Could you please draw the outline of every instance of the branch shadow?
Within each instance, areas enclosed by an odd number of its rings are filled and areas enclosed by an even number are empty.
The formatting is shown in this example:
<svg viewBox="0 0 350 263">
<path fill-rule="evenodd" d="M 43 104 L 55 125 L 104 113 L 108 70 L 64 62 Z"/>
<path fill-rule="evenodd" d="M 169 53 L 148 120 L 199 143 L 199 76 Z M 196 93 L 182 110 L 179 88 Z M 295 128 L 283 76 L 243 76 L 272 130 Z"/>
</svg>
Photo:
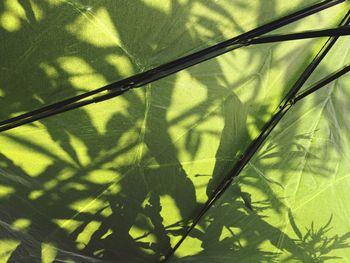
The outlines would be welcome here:
<svg viewBox="0 0 350 263">
<path fill-rule="evenodd" d="M 206 199 L 226 174 L 252 139 L 247 123 L 259 130 L 271 113 L 270 104 L 258 101 L 258 90 L 264 84 L 263 73 L 269 70 L 268 61 L 278 44 L 263 52 L 263 48 L 250 49 L 245 64 L 258 63 L 258 68 L 238 76 L 233 81 L 225 76 L 224 62 L 232 63 L 228 54 L 223 60 L 212 60 L 136 91 L 127 93 L 123 97 L 56 116 L 1 135 L 0 164 L 0 259 L 9 262 L 157 262 L 168 253 L 198 213 Z M 43 1 L 18 0 L 14 9 L 6 1 L 0 2 L 0 15 L 12 18 L 19 26 L 12 28 L 0 27 L 0 38 L 6 40 L 0 52 L 7 60 L 1 62 L 0 93 L 1 119 L 52 103 L 96 87 L 98 83 L 109 83 L 166 62 L 206 46 L 210 42 L 225 39 L 215 17 L 206 16 L 204 12 L 194 15 L 189 11 L 200 6 L 199 10 L 211 10 L 221 19 L 226 19 L 236 27 L 238 32 L 244 32 L 243 25 L 217 2 L 185 1 L 171 0 L 167 12 L 143 1 L 64 1 L 59 4 Z M 315 253 L 309 245 L 318 232 L 312 229 L 307 239 L 294 240 L 278 228 L 268 224 L 258 212 L 270 209 L 282 211 L 283 203 L 266 182 L 266 178 L 261 178 L 252 186 L 263 191 L 269 191 L 270 198 L 262 201 L 252 200 L 250 193 L 241 187 L 252 184 L 248 177 L 230 188 L 230 197 L 213 208 L 189 238 L 198 240 L 203 250 L 194 256 L 174 258 L 174 261 L 194 261 L 206 258 L 213 263 L 219 254 L 225 254 L 224 262 L 231 262 L 233 258 L 245 258 L 247 262 L 274 261 L 277 254 L 259 249 L 261 243 L 270 242 L 277 247 L 280 236 L 287 240 L 283 248 L 296 257 L 312 258 Z M 118 33 L 119 45 L 104 43 L 96 44 L 96 38 L 84 39 L 84 21 L 100 21 L 98 15 L 105 16 Z M 192 87 L 188 79 L 201 86 L 204 99 L 188 98 L 196 103 L 183 108 L 181 103 L 174 108 L 174 101 L 179 102 L 178 94 Z M 334 236 L 317 259 L 325 259 L 326 252 L 346 245 L 347 235 L 343 235 L 338 242 Z M 242 102 L 240 88 L 245 85 L 253 88 L 250 97 Z M 256 15 L 259 25 L 267 21 L 262 8 Z M 241 0 L 229 8 L 250 9 Z M 214 142 L 210 153 L 202 147 L 208 147 L 208 139 Z M 274 14 L 275 1 L 270 1 L 268 9 Z M 222 221 L 222 214 L 229 214 L 232 220 Z M 259 158 L 274 158 L 266 151 Z M 220 128 L 204 123 L 209 119 Z M 230 234 L 221 238 L 223 230 Z M 91 76 L 99 80 L 91 82 Z M 326 236 L 325 228 L 320 236 Z M 202 34 L 203 27 L 209 32 Z M 196 168 L 194 164 L 204 162 Z M 54 32 L 53 38 L 47 31 Z M 242 230 L 238 234 L 234 228 Z"/>
</svg>

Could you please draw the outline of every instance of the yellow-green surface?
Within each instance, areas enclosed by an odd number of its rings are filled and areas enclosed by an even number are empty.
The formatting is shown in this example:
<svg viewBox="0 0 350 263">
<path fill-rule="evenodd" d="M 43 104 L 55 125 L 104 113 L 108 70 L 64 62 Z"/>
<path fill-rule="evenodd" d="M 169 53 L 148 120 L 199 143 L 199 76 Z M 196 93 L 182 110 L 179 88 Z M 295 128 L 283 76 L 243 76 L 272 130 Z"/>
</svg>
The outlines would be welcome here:
<svg viewBox="0 0 350 263">
<path fill-rule="evenodd" d="M 114 99 L 89 106 L 0 134 L 0 262 L 156 262 L 170 250 L 220 180 L 225 176 L 239 156 L 269 118 L 284 95 L 324 42 L 324 38 L 265 45 L 240 49 Z M 259 1 L 163 1 L 122 1 L 6 0 L 0 2 L 0 118 L 4 119 L 132 75 L 251 29 L 318 1 Z M 350 95 L 345 78 L 334 86 L 316 94 L 294 107 L 222 200 L 208 213 L 171 260 L 189 262 L 266 262 L 288 260 L 316 262 L 318 256 L 339 256 L 338 262 L 345 262 L 349 252 L 347 235 L 332 247 L 326 244 L 326 253 L 319 255 L 320 247 L 309 245 L 316 237 L 306 234 L 312 225 L 315 233 L 330 220 L 331 229 L 316 238 L 342 236 L 349 230 L 346 176 L 349 158 L 348 147 L 347 99 Z M 279 30 L 285 32 L 335 26 L 350 7 L 342 4 Z M 314 76 L 316 80 L 348 63 L 346 38 L 335 49 L 335 54 L 325 60 Z M 253 212 L 242 204 L 250 196 Z"/>
<path fill-rule="evenodd" d="M 350 172 L 350 136 L 349 117 L 350 107 L 348 101 L 350 94 L 350 76 L 345 76 L 294 105 L 267 140 L 265 144 L 256 154 L 230 188 L 201 221 L 196 228 L 176 252 L 179 259 L 170 262 L 234 262 L 238 258 L 238 262 L 350 262 L 350 223 L 349 219 L 350 205 L 349 200 Z M 329 74 L 339 66 L 350 63 L 349 37 L 340 39 L 330 54 L 320 66 L 320 70 L 315 73 L 315 77 Z M 246 201 L 250 199 L 251 211 L 247 206 Z M 338 63 L 329 64 L 332 60 Z"/>
</svg>

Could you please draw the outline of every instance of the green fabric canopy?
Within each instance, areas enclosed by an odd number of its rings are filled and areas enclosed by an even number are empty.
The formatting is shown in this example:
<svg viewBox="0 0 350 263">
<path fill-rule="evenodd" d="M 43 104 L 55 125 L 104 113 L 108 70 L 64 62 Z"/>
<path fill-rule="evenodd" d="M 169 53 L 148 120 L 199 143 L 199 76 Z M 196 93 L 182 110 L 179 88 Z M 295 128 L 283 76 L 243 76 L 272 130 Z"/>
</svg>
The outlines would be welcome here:
<svg viewBox="0 0 350 263">
<path fill-rule="evenodd" d="M 326 43 L 328 37 L 315 38 L 247 46 L 210 59 L 118 96 L 23 125 L 0 133 L 0 262 L 161 262 L 307 262 L 350 262 L 350 74 L 340 77 L 292 105 L 222 194 L 199 216 L 212 196 L 259 135 L 300 76 Z M 308 0 L 12 0 L 1 0 L 0 8 L 0 121 L 8 119 L 141 73 L 211 46 L 323 1 Z M 284 34 L 337 27 L 349 10 L 350 2 L 346 1 L 272 31 L 271 34 Z M 301 88 L 301 92 L 350 63 L 350 36 L 341 36 Z"/>
</svg>

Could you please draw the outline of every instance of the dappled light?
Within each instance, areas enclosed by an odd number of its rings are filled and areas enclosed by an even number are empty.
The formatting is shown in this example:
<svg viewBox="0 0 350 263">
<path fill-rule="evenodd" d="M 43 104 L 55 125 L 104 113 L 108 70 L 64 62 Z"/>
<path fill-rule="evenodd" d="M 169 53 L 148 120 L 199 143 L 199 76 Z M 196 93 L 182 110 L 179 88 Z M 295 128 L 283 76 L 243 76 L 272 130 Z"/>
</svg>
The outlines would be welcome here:
<svg viewBox="0 0 350 263">
<path fill-rule="evenodd" d="M 273 114 L 282 99 L 325 41 L 321 38 L 252 46 L 233 51 L 124 94 L 118 97 L 67 112 L 0 133 L 0 262 L 158 262 L 164 259 L 185 233 L 205 203 Z M 258 1 L 116 0 L 91 1 L 87 0 L 6 0 L 0 2 L 0 106 L 0 119 L 4 120 L 136 74 L 244 32 L 317 2 L 313 1 Z M 349 224 L 345 219 L 350 208 L 346 201 L 346 190 L 342 185 L 349 184 L 348 172 L 350 157 L 346 146 L 350 146 L 349 125 L 345 116 L 349 111 L 349 76 L 298 103 L 282 120 L 264 144 L 224 194 L 204 215 L 168 262 L 286 262 L 292 259 L 301 262 L 324 262 L 328 260 L 349 258 L 350 237 Z M 331 8 L 332 16 L 323 11 L 308 18 L 308 27 L 332 26 L 340 21 L 349 5 Z M 327 66 L 327 61 L 316 70 L 314 80 L 320 79 L 349 61 L 348 52 L 341 65 Z M 340 40 L 332 59 L 337 61 L 350 46 Z M 304 27 L 303 22 L 299 21 L 285 27 L 286 33 Z M 325 210 L 318 211 L 320 201 L 327 204 Z"/>
</svg>

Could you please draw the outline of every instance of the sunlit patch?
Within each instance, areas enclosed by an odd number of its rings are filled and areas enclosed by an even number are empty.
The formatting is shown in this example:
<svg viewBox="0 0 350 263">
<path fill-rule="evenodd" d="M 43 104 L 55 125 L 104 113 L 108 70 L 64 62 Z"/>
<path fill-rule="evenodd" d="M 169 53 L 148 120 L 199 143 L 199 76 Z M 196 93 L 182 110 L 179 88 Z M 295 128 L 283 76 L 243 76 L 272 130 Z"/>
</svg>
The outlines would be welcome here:
<svg viewBox="0 0 350 263">
<path fill-rule="evenodd" d="M 98 230 L 102 223 L 101 222 L 93 221 L 91 222 L 90 222 L 78 236 L 76 241 L 77 243 L 77 248 L 79 249 L 83 249 L 89 242 L 93 234 L 96 230 Z"/>
<path fill-rule="evenodd" d="M 12 132 L 11 136 L 0 136 L 0 144 L 3 148 L 1 149 L 3 154 L 11 157 L 16 165 L 22 168 L 26 173 L 28 175 L 35 177 L 42 174 L 49 165 L 53 163 L 53 156 L 46 154 L 51 152 L 55 154 L 64 156 L 64 154 L 52 141 L 45 132 L 39 132 L 43 125 L 36 123 L 36 127 L 28 125 L 18 128 Z"/>
<path fill-rule="evenodd" d="M 0 26 L 4 28 L 6 30 L 10 32 L 13 32 L 18 31 L 21 27 L 21 20 L 16 16 L 9 12 L 4 12 L 0 17 Z"/>
<path fill-rule="evenodd" d="M 72 219 L 54 219 L 53 222 L 57 224 L 58 227 L 64 229 L 69 233 L 71 233 L 77 229 L 82 223 L 82 222 Z"/>
<path fill-rule="evenodd" d="M 114 66 L 117 72 L 124 77 L 126 77 L 132 75 L 134 72 L 133 66 L 129 58 L 125 55 L 119 55 L 111 54 L 106 56 L 106 61 L 113 66 Z"/>
<path fill-rule="evenodd" d="M 39 67 L 42 69 L 49 78 L 57 78 L 59 75 L 56 69 L 52 66 L 46 63 L 40 63 Z"/>
<path fill-rule="evenodd" d="M 113 130 L 113 133 L 108 133 L 113 126 L 109 125 L 112 123 L 113 117 L 120 117 L 124 119 L 127 119 L 129 103 L 126 99 L 121 96 L 116 98 L 109 100 L 96 104 L 90 106 L 85 108 L 86 113 L 89 115 L 89 118 L 95 128 L 100 134 L 112 136 L 117 136 L 117 130 Z M 118 130 L 125 131 L 125 127 L 114 125 Z M 116 145 L 109 145 L 110 149 Z M 119 122 L 119 124 L 123 122 Z M 102 151 L 101 154 L 102 156 Z"/>
<path fill-rule="evenodd" d="M 56 6 L 66 3 L 62 0 L 45 0 L 52 6 Z"/>
<path fill-rule="evenodd" d="M 173 224 L 173 223 L 178 222 L 182 220 L 182 215 L 181 217 L 180 211 L 178 207 L 173 198 L 169 195 L 164 195 L 160 197 L 160 204 L 162 208 L 160 213 L 163 219 L 163 223 L 165 226 Z"/>
<path fill-rule="evenodd" d="M 157 240 L 155 235 L 151 233 L 148 233 L 149 231 L 138 227 L 134 225 L 133 225 L 129 231 L 130 236 L 131 236 L 136 239 L 140 239 L 141 237 L 142 241 L 144 241 L 146 240 L 151 243 L 156 243 Z M 149 223 L 151 224 L 150 220 Z M 147 220 L 149 220 L 148 217 Z"/>
<path fill-rule="evenodd" d="M 230 229 L 227 227 L 223 227 L 219 238 L 219 241 L 221 241 L 227 238 L 232 238 L 233 234 L 234 234 L 231 229 Z"/>
<path fill-rule="evenodd" d="M 44 243 L 42 245 L 41 257 L 42 255 L 41 261 L 42 259 L 42 263 L 49 263 L 54 262 L 55 258 L 57 254 L 57 250 L 53 245 Z"/>
<path fill-rule="evenodd" d="M 71 33 L 81 40 L 82 40 L 91 44 L 98 47 L 107 47 L 116 46 L 120 45 L 120 41 L 118 33 L 108 12 L 105 8 L 99 8 L 96 12 L 92 13 L 85 13 L 80 16 L 73 24 L 66 26 L 67 31 Z"/>
<path fill-rule="evenodd" d="M 41 190 L 35 190 L 37 191 L 32 191 L 29 195 L 28 197 L 30 198 L 28 199 L 35 200 L 39 198 L 43 195 L 45 194 L 45 192 Z"/>
<path fill-rule="evenodd" d="M 256 138 L 260 133 L 260 128 L 262 127 L 258 127 L 256 124 L 257 121 L 261 121 L 256 119 L 257 117 L 250 114 L 247 117 L 247 125 L 250 138 Z"/>
<path fill-rule="evenodd" d="M 108 229 L 106 233 L 102 236 L 101 235 L 101 239 L 104 239 L 113 234 L 113 233 L 112 229 Z"/>
<path fill-rule="evenodd" d="M 207 96 L 208 92 L 208 88 L 202 83 L 192 76 L 190 72 L 185 71 L 178 74 L 177 76 L 175 88 L 173 91 L 171 105 L 168 109 L 168 115 L 167 117 L 170 122 L 172 119 L 185 114 L 191 116 L 195 113 L 190 114 L 189 110 L 193 110 L 194 107 L 199 106 L 203 103 L 205 103 L 208 98 Z M 189 83 L 191 83 L 191 88 L 189 88 Z M 182 95 L 186 93 L 185 97 Z"/>
<path fill-rule="evenodd" d="M 71 190 L 81 191 L 88 190 L 89 188 L 86 184 L 75 182 L 71 182 L 70 184 L 66 186 L 67 187 L 63 189 L 65 189 L 69 188 Z"/>
<path fill-rule="evenodd" d="M 46 190 L 49 190 L 54 188 L 61 182 L 59 181 L 55 178 L 50 180 L 49 180 L 43 184 L 43 188 Z"/>
<path fill-rule="evenodd" d="M 119 174 L 117 172 L 108 170 L 95 170 L 91 172 L 84 178 L 87 180 L 96 184 L 107 184 L 113 182 L 114 182 L 119 178 Z"/>
<path fill-rule="evenodd" d="M 25 21 L 32 22 L 36 21 L 40 21 L 43 17 L 43 12 L 40 7 L 36 5 L 34 1 L 30 1 L 30 7 L 33 13 L 34 17 L 30 17 L 22 6 L 19 1 L 9 0 L 5 0 L 4 3 L 5 8 L 5 12 L 0 16 L 0 26 L 4 28 L 6 30 L 10 32 L 14 32 L 20 30 L 22 26 L 22 22 Z M 30 21 L 33 20 L 35 21 Z"/>
<path fill-rule="evenodd" d="M 102 74 L 96 73 L 92 67 L 84 60 L 80 58 L 76 57 L 62 57 L 57 60 L 63 70 L 69 74 L 69 80 L 72 85 L 77 88 L 84 90 L 89 90 L 92 88 L 100 87 L 106 84 L 107 81 Z M 52 74 L 53 70 L 46 67 L 45 70 Z"/>
<path fill-rule="evenodd" d="M 187 26 L 191 31 L 195 32 L 197 38 L 199 34 L 202 38 L 206 37 L 208 41 L 214 41 L 218 39 L 220 35 L 220 39 L 229 38 L 235 34 L 245 28 L 246 24 L 249 22 L 254 21 L 251 16 L 247 16 L 242 5 L 235 4 L 231 1 L 222 1 L 215 4 L 211 4 L 203 1 L 197 1 L 192 5 L 192 9 L 191 16 L 187 24 Z M 254 2 L 259 2 L 257 1 L 245 1 L 246 5 L 250 5 L 253 9 Z M 204 19 L 210 12 L 210 20 Z M 227 11 L 217 11 L 221 9 Z M 220 34 L 216 33 L 218 30 Z M 238 21 L 234 23 L 232 21 Z"/>
<path fill-rule="evenodd" d="M 104 253 L 105 249 L 99 249 L 101 250 L 94 251 L 93 254 L 94 256 L 98 257 L 103 256 L 103 251 Z"/>
<path fill-rule="evenodd" d="M 45 100 L 37 94 L 35 94 L 34 93 L 33 98 L 39 102 L 44 105 L 45 104 Z"/>
<path fill-rule="evenodd" d="M 55 177 L 59 180 L 62 181 L 67 180 L 71 178 L 75 175 L 76 171 L 75 169 L 71 169 L 67 168 L 68 169 L 64 169 Z"/>
<path fill-rule="evenodd" d="M 13 14 L 13 15 L 23 19 L 26 17 L 25 11 L 22 6 L 21 7 L 20 1 L 6 0 L 4 2 L 5 9 Z"/>
<path fill-rule="evenodd" d="M 243 247 L 247 246 L 249 244 L 247 239 L 246 238 L 242 238 L 241 240 L 240 238 L 240 245 Z"/>
<path fill-rule="evenodd" d="M 183 6 L 189 3 L 189 1 L 192 1 L 190 0 L 179 0 L 177 1 L 179 5 L 183 5 Z"/>
<path fill-rule="evenodd" d="M 110 147 L 112 149 L 111 153 L 123 151 L 123 154 L 114 155 L 114 158 L 110 160 L 110 162 L 106 164 L 107 165 L 103 168 L 110 168 L 114 170 L 117 167 L 124 167 L 134 164 L 134 160 L 131 156 L 135 157 L 135 149 L 140 145 L 136 142 L 139 138 L 139 133 L 136 131 L 132 130 L 130 131 L 126 131 L 123 133 L 116 133 L 114 134 L 119 136 L 117 143 L 116 145 L 111 144 Z M 107 135 L 111 136 L 113 135 L 109 134 Z M 111 139 L 110 142 L 112 141 Z"/>
<path fill-rule="evenodd" d="M 107 81 L 102 74 L 97 74 L 94 70 L 87 62 L 80 58 L 76 57 L 62 57 L 57 60 L 62 69 L 69 74 L 69 80 L 72 85 L 77 88 L 84 90 L 89 90 L 92 88 L 100 87 L 106 84 Z M 46 66 L 46 71 L 48 70 Z M 49 71 L 52 72 L 52 69 Z"/>
<path fill-rule="evenodd" d="M 187 117 L 182 118 L 178 121 L 180 125 L 175 125 L 170 128 L 169 131 L 178 149 L 178 157 L 182 162 L 198 160 L 207 160 L 211 158 L 214 159 L 220 142 L 221 134 L 224 124 L 222 116 L 219 114 L 221 106 L 217 106 L 219 107 L 210 111 L 201 115 L 193 113 Z M 198 111 L 202 112 L 204 111 L 200 110 Z M 205 114 L 209 114 L 206 117 Z"/>
<path fill-rule="evenodd" d="M 107 218 L 108 217 L 112 215 L 113 213 L 112 208 L 109 206 L 106 207 L 106 208 L 102 210 L 101 215 Z"/>
<path fill-rule="evenodd" d="M 215 158 L 210 158 L 186 163 L 182 163 L 182 167 L 186 172 L 187 176 L 193 183 L 195 187 L 196 191 L 196 201 L 200 203 L 204 203 L 208 198 L 206 193 L 208 182 L 212 177 L 212 173 L 214 168 L 220 162 Z M 206 139 L 205 140 L 208 144 L 212 143 Z M 203 148 L 209 148 L 203 146 Z"/>
<path fill-rule="evenodd" d="M 18 230 L 23 231 L 24 231 L 30 226 L 31 222 L 29 219 L 21 218 L 13 222 L 12 226 L 14 226 L 12 227 Z"/>
<path fill-rule="evenodd" d="M 197 127 L 205 117 L 209 123 L 210 122 L 207 118 L 206 114 L 211 114 L 209 113 L 219 106 L 213 107 L 213 103 L 208 102 L 208 88 L 197 80 L 198 79 L 193 78 L 189 72 L 181 72 L 178 76 L 174 90 L 172 94 L 170 106 L 167 100 L 164 105 L 158 103 L 151 106 L 159 108 L 164 107 L 167 111 L 167 121 L 172 124 L 168 130 L 171 136 L 173 142 L 177 142 L 176 145 L 179 150 L 178 158 L 184 161 L 192 160 L 197 157 L 194 147 L 187 147 L 190 136 L 197 137 L 200 146 L 200 140 L 203 136 L 197 132 Z M 155 87 L 154 93 L 161 92 L 158 87 Z M 189 88 L 188 83 L 191 83 L 191 88 Z M 212 137 L 209 133 L 207 137 Z M 185 97 L 180 94 L 186 94 Z M 212 121 L 211 126 L 213 127 Z M 214 151 L 217 150 L 213 148 Z"/>
<path fill-rule="evenodd" d="M 204 250 L 203 249 L 202 246 L 201 248 L 202 242 L 200 239 L 189 236 L 187 236 L 187 237 L 184 241 L 181 246 L 181 249 L 176 250 L 175 255 L 179 257 L 184 257 L 186 256 L 195 255 Z"/>
<path fill-rule="evenodd" d="M 89 75 L 74 76 L 70 77 L 69 80 L 72 85 L 73 86 L 80 89 L 81 90 L 89 91 L 91 89 L 100 87 L 106 85 L 107 83 L 106 79 L 100 74 L 87 74 Z"/>
<path fill-rule="evenodd" d="M 114 195 L 117 194 L 121 191 L 121 186 L 119 184 L 115 183 L 111 185 L 110 185 L 106 191 L 104 191 L 108 194 Z"/>
<path fill-rule="evenodd" d="M 84 166 L 85 166 L 92 162 L 88 153 L 88 148 L 81 139 L 71 134 L 69 134 L 69 137 L 70 143 L 73 149 L 75 149 L 76 158 L 78 159 L 79 163 Z M 71 158 L 74 159 L 76 159 L 75 158 Z"/>
<path fill-rule="evenodd" d="M 20 241 L 12 240 L 7 239 L 5 240 L 0 239 L 0 262 L 8 262 L 8 259 L 11 257 L 12 253 L 15 249 L 20 243 Z"/>
<path fill-rule="evenodd" d="M 86 61 L 81 58 L 77 57 L 73 57 L 69 56 L 71 57 L 61 57 L 57 60 L 63 70 L 72 75 L 79 74 L 83 74 L 94 73 L 94 71 L 93 69 Z"/>
<path fill-rule="evenodd" d="M 31 7 L 35 16 L 35 21 L 37 21 L 37 22 L 42 20 L 44 16 L 44 12 L 34 1 L 30 1 Z"/>
<path fill-rule="evenodd" d="M 6 10 L 0 18 L 0 25 L 6 30 L 10 32 L 14 32 L 19 30 L 20 29 L 22 25 L 22 21 L 26 19 L 26 16 L 25 11 L 20 4 L 19 1 L 7 0 L 5 0 L 4 3 Z"/>
<path fill-rule="evenodd" d="M 77 211 L 78 212 L 82 212 L 95 213 L 97 212 L 105 206 L 108 204 L 99 199 L 89 198 L 84 198 L 86 199 L 79 200 L 69 205 L 69 207 Z"/>
<path fill-rule="evenodd" d="M 145 231 L 145 230 L 133 225 L 131 229 L 129 231 L 130 236 L 137 240 L 138 241 L 146 243 L 150 246 L 157 243 L 157 238 L 155 234 L 149 231 Z M 141 248 L 142 250 L 148 254 L 154 254 L 154 252 L 152 249 L 148 248 Z"/>
<path fill-rule="evenodd" d="M 16 190 L 12 187 L 1 185 L 0 186 L 0 197 L 3 198 L 8 196 L 9 195 L 14 193 L 15 191 Z"/>
<path fill-rule="evenodd" d="M 171 14 L 172 2 L 171 0 L 144 0 L 144 3 L 148 6 L 152 8 L 156 9 L 168 15 L 170 15 Z"/>
</svg>

